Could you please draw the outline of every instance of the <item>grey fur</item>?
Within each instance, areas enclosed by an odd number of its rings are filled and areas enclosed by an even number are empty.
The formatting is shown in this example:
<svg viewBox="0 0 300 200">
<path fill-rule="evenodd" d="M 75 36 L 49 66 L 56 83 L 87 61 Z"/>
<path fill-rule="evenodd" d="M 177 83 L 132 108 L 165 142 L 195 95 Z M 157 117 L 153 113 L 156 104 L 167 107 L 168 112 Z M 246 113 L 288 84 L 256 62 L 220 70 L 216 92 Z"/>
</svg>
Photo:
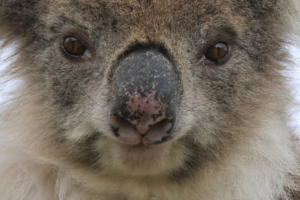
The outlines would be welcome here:
<svg viewBox="0 0 300 200">
<path fill-rule="evenodd" d="M 163 1 L 149 0 L 110 1 L 106 0 L 54 0 L 0 0 L 0 35 L 4 41 L 3 46 L 13 43 L 17 45 L 15 61 L 8 73 L 11 78 L 21 77 L 23 85 L 14 93 L 18 101 L 13 101 L 12 106 L 2 106 L 0 118 L 1 151 L 0 156 L 0 200 L 17 199 L 48 200 L 101 199 L 105 200 L 138 199 L 148 200 L 205 199 L 295 199 L 298 190 L 299 170 L 297 143 L 288 125 L 285 110 L 288 103 L 283 96 L 289 96 L 285 81 L 281 72 L 289 62 L 285 47 L 296 23 L 299 2 L 290 0 L 168 0 Z M 175 104 L 177 117 L 170 140 L 161 144 L 140 151 L 120 143 L 115 139 L 109 124 L 114 96 L 113 84 L 116 67 L 122 58 L 139 49 L 156 49 L 170 60 L 178 77 Z M 89 55 L 83 58 L 70 57 L 61 49 L 63 38 L 71 35 L 76 36 L 88 50 Z M 208 48 L 217 42 L 227 42 L 230 52 L 227 59 L 219 62 L 208 62 L 204 57 Z M 31 171 L 30 164 L 40 170 Z"/>
</svg>

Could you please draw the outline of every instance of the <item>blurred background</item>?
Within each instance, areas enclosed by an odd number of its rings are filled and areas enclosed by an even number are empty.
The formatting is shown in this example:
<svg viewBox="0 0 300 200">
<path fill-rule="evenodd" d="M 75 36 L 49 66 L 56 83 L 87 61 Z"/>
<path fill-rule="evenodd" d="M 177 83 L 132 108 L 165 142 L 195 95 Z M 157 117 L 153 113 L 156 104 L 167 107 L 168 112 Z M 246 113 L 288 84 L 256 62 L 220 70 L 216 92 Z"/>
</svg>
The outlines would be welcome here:
<svg viewBox="0 0 300 200">
<path fill-rule="evenodd" d="M 289 112 L 290 112 L 291 116 L 291 121 L 290 123 L 293 128 L 295 128 L 296 132 L 300 137 L 300 47 L 290 46 L 290 51 L 293 57 L 295 65 L 291 67 L 290 67 L 286 73 L 286 75 L 289 79 L 289 81 L 291 93 L 294 99 L 294 102 L 293 106 Z"/>
</svg>

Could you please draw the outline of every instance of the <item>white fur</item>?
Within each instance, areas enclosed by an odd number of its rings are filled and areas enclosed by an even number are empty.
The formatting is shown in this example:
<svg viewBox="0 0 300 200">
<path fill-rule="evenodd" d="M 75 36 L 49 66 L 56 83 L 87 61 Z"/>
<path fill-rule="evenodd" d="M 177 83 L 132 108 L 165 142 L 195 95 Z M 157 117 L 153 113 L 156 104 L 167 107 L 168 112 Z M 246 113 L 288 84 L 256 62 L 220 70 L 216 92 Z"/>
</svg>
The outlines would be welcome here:
<svg viewBox="0 0 300 200">
<path fill-rule="evenodd" d="M 182 189 L 181 185 L 173 184 L 161 177 L 130 177 L 120 174 L 112 174 L 99 180 L 97 176 L 90 176 L 82 177 L 78 171 L 67 168 L 49 158 L 39 158 L 39 153 L 27 147 L 25 153 L 22 148 L 30 145 L 26 137 L 30 135 L 34 135 L 44 131 L 41 124 L 32 124 L 32 118 L 39 111 L 28 103 L 22 104 L 12 104 L 12 109 L 2 112 L 2 121 L 0 132 L 0 200 L 18 200 L 22 199 L 39 200 L 77 200 L 100 199 L 107 200 L 121 199 L 118 193 L 114 196 L 106 195 L 111 191 L 117 191 L 121 194 L 128 194 L 128 199 L 154 199 L 169 200 L 189 199 L 193 200 L 206 199 L 222 200 L 243 199 L 270 200 L 279 198 L 288 199 L 288 194 L 285 189 L 295 187 L 289 175 L 298 176 L 298 163 L 292 139 L 283 119 L 274 113 L 266 117 L 264 122 L 259 125 L 253 125 L 248 134 L 244 135 L 238 145 L 228 151 L 228 155 L 220 159 L 217 165 L 212 165 L 197 174 L 192 181 L 185 183 L 189 186 Z M 89 180 L 89 184 L 85 186 L 72 178 L 74 177 L 78 180 Z M 28 131 L 37 131 L 34 134 Z M 86 190 L 82 188 L 91 188 Z"/>
</svg>

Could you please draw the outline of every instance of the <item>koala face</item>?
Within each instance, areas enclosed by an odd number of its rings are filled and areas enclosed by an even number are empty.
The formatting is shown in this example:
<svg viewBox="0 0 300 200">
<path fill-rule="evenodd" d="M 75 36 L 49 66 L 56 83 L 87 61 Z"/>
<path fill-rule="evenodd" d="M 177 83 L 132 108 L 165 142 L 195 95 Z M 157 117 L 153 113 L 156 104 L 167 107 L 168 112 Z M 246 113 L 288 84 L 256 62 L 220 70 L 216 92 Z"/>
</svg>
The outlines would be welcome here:
<svg viewBox="0 0 300 200">
<path fill-rule="evenodd" d="M 34 117 L 47 125 L 35 143 L 43 142 L 43 148 L 39 148 L 43 155 L 72 168 L 82 170 L 93 175 L 120 174 L 128 176 L 151 176 L 162 175 L 175 180 L 193 176 L 194 172 L 199 170 L 229 151 L 240 139 L 250 137 L 247 133 L 250 128 L 263 118 L 262 109 L 270 97 L 271 85 L 275 80 L 280 82 L 281 78 L 276 71 L 281 69 L 278 60 L 282 58 L 281 45 L 278 35 L 280 31 L 272 31 L 276 27 L 267 24 L 272 7 L 268 4 L 260 6 L 252 1 L 217 0 L 213 1 L 141 1 L 137 0 L 123 1 L 58 1 L 32 1 L 23 4 L 23 10 L 27 23 L 21 40 L 22 48 L 20 55 L 25 81 L 33 96 L 31 104 L 38 105 L 45 114 Z M 6 5 L 13 6 L 11 2 Z"/>
</svg>

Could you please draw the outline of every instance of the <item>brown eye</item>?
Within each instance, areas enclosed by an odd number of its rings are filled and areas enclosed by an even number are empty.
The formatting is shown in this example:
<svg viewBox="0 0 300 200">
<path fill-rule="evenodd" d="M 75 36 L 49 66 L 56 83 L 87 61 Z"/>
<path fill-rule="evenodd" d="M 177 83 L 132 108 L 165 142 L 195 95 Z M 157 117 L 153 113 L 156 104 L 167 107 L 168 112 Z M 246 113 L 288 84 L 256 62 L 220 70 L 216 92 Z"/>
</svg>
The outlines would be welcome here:
<svg viewBox="0 0 300 200">
<path fill-rule="evenodd" d="M 76 38 L 72 36 L 68 37 L 66 37 L 63 42 L 63 47 L 66 53 L 73 56 L 80 56 L 84 54 L 85 53 L 86 49 L 80 41 Z"/>
<path fill-rule="evenodd" d="M 206 58 L 212 61 L 217 61 L 225 57 L 228 53 L 228 48 L 227 44 L 223 43 L 217 43 L 216 45 L 208 50 L 205 56 L 206 56 Z"/>
</svg>

